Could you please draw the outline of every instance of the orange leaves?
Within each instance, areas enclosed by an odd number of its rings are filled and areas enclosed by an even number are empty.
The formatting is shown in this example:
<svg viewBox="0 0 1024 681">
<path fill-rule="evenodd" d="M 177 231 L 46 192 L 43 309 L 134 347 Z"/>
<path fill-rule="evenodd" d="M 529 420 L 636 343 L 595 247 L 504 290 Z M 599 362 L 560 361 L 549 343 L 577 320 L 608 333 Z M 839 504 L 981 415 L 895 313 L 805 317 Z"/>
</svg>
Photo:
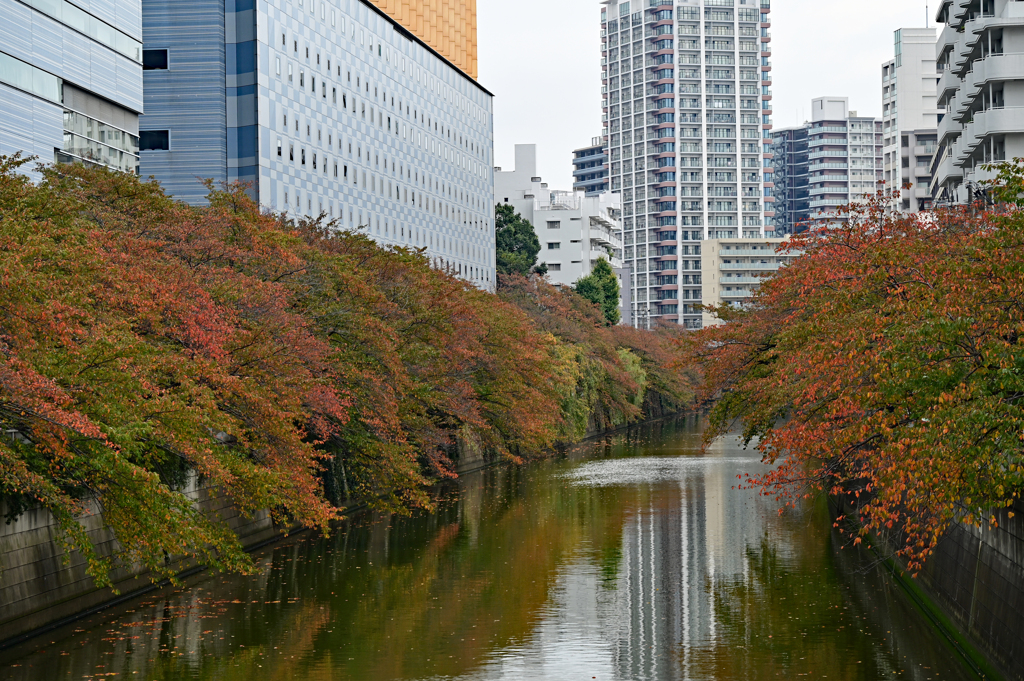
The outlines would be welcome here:
<svg viewBox="0 0 1024 681">
<path fill-rule="evenodd" d="M 269 509 L 276 521 L 326 529 L 349 498 L 362 497 L 395 509 L 431 503 L 424 488 L 438 477 L 453 476 L 457 456 L 469 454 L 519 460 L 543 451 L 567 432 L 566 382 L 580 409 L 571 419 L 608 425 L 638 418 L 652 393 L 665 400 L 658 407 L 672 410 L 687 395 L 685 378 L 667 367 L 675 361 L 671 330 L 649 334 L 603 326 L 594 307 L 576 295 L 525 280 L 495 296 L 433 269 L 421 253 L 385 248 L 323 220 L 297 221 L 264 212 L 237 186 L 211 191 L 209 205 L 200 209 L 172 202 L 157 186 L 136 178 L 78 165 L 46 169 L 42 183 L 34 186 L 17 173 L 18 162 L 0 157 L 0 430 L 16 435 L 0 441 L 0 493 L 41 501 L 55 514 L 72 543 L 87 554 L 93 576 L 102 582 L 111 563 L 97 558 L 77 519 L 101 511 L 123 551 L 119 559 L 149 566 L 156 578 L 167 573 L 166 555 L 194 554 L 207 565 L 244 571 L 249 563 L 229 529 L 202 511 L 208 493 L 228 496 L 240 513 L 252 515 Z"/>
<path fill-rule="evenodd" d="M 1024 358 L 1014 354 L 1024 327 L 1024 263 L 1007 255 L 1024 249 L 1024 216 L 1012 209 L 998 212 L 942 211 L 921 217 L 890 215 L 881 204 L 850 208 L 846 221 L 795 237 L 792 245 L 806 254 L 762 285 L 750 310 L 730 312 L 727 326 L 707 329 L 684 340 L 684 349 L 704 370 L 701 398 L 714 404 L 712 437 L 741 418 L 748 437 L 759 438 L 759 447 L 780 463 L 753 481 L 785 499 L 813 487 L 843 496 L 865 525 L 876 530 L 904 531 L 908 561 L 922 561 L 945 527 L 962 516 L 969 499 L 976 507 L 998 506 L 1024 486 L 1024 475 L 1010 463 L 1020 457 L 1024 418 Z"/>
</svg>

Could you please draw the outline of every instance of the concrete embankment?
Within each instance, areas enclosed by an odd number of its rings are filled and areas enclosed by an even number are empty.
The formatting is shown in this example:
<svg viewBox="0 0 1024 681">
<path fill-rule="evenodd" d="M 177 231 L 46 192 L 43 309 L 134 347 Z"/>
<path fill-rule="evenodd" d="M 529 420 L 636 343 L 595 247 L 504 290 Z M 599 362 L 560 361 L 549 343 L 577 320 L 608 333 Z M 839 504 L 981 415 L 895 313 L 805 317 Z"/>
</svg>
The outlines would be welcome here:
<svg viewBox="0 0 1024 681">
<path fill-rule="evenodd" d="M 110 606 L 154 588 L 148 572 L 136 566 L 119 566 L 111 575 L 118 596 L 109 588 L 98 588 L 86 572 L 87 563 L 79 552 L 66 552 L 57 540 L 58 528 L 51 514 L 43 509 L 31 509 L 9 524 L 0 523 L 0 649 L 82 616 Z M 268 512 L 262 512 L 250 519 L 239 514 L 225 496 L 216 494 L 216 490 L 194 484 L 186 491 L 204 512 L 225 522 L 235 532 L 246 549 L 253 549 L 281 538 L 294 528 L 275 526 Z M 495 464 L 494 459 L 483 451 L 477 442 L 468 439 L 461 442 L 456 457 L 456 471 L 463 474 Z M 99 554 L 106 557 L 115 553 L 116 543 L 100 514 L 95 513 L 82 521 Z M 181 575 L 201 567 L 182 559 L 172 566 Z M 653 417 L 664 417 L 660 399 L 645 411 Z M 350 513 L 365 505 L 352 500 L 346 505 Z M 614 430 L 610 425 L 589 434 L 594 435 Z M 0 516 L 6 511 L 0 498 Z"/>
<path fill-rule="evenodd" d="M 937 545 L 916 580 L 904 574 L 902 580 L 908 591 L 938 627 L 946 629 L 951 645 L 961 650 L 968 664 L 986 678 L 1000 677 L 1024 681 L 1024 504 L 1018 503 L 1012 508 L 994 511 L 999 526 L 984 525 L 980 528 L 962 524 L 954 525 Z M 903 567 L 891 546 L 882 556 L 892 561 L 895 569 Z M 851 511 L 833 498 L 833 513 L 849 515 Z"/>
<path fill-rule="evenodd" d="M 110 574 L 119 597 L 109 588 L 98 588 L 86 572 L 87 562 L 78 551 L 67 553 L 57 540 L 58 528 L 51 514 L 44 509 L 29 509 L 10 524 L 0 524 L 0 648 L 48 627 L 110 605 L 152 588 L 149 572 L 136 566 L 119 566 Z M 247 549 L 283 536 L 283 528 L 275 527 L 268 512 L 262 512 L 250 519 L 239 514 L 226 497 L 212 493 L 211 489 L 193 485 L 186 491 L 206 513 L 219 517 L 233 529 Z M 117 543 L 97 512 L 81 521 L 101 557 L 113 555 Z M 174 568 L 183 573 L 197 566 L 182 559 Z M 0 499 L 0 516 L 6 512 Z"/>
</svg>

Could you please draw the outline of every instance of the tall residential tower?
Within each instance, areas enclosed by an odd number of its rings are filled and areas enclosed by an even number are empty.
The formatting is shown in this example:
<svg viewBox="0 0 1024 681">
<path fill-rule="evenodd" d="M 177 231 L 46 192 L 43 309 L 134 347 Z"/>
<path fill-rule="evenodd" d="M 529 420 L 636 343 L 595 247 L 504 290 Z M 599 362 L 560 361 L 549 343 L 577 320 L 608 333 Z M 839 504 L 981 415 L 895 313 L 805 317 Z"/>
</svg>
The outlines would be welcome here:
<svg viewBox="0 0 1024 681">
<path fill-rule="evenodd" d="M 977 187 L 977 182 L 992 177 L 992 173 L 981 168 L 985 164 L 1024 156 L 1024 2 L 1017 0 L 940 0 L 936 20 L 942 27 L 936 46 L 936 66 L 939 76 L 937 92 L 940 115 L 938 126 L 938 148 L 932 162 L 932 194 L 938 202 L 963 202 Z"/>
<path fill-rule="evenodd" d="M 701 243 L 708 238 L 764 237 L 766 220 L 772 217 L 771 177 L 770 0 L 604 0 L 602 9 L 604 108 L 609 153 L 611 191 L 621 193 L 623 205 L 624 261 L 633 273 L 632 299 L 641 317 L 678 323 L 689 328 L 701 328 L 703 319 L 695 306 L 702 302 Z"/>
<path fill-rule="evenodd" d="M 908 212 L 917 212 L 931 208 L 930 167 L 936 146 L 937 106 L 936 101 L 935 28 L 905 28 L 895 31 L 895 57 L 882 65 L 883 122 L 883 171 L 884 187 L 887 192 L 900 191 L 900 198 L 891 207 Z"/>
</svg>

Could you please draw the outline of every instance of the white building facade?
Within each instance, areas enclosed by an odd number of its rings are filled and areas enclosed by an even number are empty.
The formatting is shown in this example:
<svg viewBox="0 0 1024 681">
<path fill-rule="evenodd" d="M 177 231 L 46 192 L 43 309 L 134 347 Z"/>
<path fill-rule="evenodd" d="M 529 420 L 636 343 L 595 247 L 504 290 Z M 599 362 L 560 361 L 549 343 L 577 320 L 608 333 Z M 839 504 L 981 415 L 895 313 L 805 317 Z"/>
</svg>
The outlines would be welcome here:
<svg viewBox="0 0 1024 681">
<path fill-rule="evenodd" d="M 835 220 L 833 213 L 840 206 L 864 201 L 877 190 L 877 183 L 882 180 L 882 123 L 873 117 L 859 117 L 856 111 L 850 111 L 848 99 L 844 97 L 823 97 L 812 100 L 812 116 L 807 128 L 809 207 L 809 219 L 813 222 Z"/>
<path fill-rule="evenodd" d="M 941 0 L 935 20 L 942 26 L 936 45 L 936 63 L 939 79 L 937 91 L 940 114 L 938 125 L 938 147 L 932 165 L 932 193 L 937 203 L 957 203 L 965 201 L 978 187 L 977 183 L 992 177 L 992 172 L 983 170 L 982 165 L 1024 156 L 1024 2 L 1017 0 Z"/>
<path fill-rule="evenodd" d="M 624 260 L 633 272 L 633 302 L 637 317 L 700 329 L 704 321 L 697 307 L 703 300 L 700 266 L 701 243 L 708 238 L 763 237 L 772 212 L 770 13 L 769 0 L 603 0 L 602 21 L 605 134 L 608 141 L 611 191 L 622 196 L 623 210 Z"/>
<path fill-rule="evenodd" d="M 554 285 L 570 286 L 590 273 L 599 259 L 605 258 L 615 270 L 622 270 L 622 240 L 620 218 L 621 203 L 617 195 L 606 193 L 588 196 L 582 191 L 551 191 L 537 174 L 536 145 L 515 145 L 515 170 L 495 169 L 495 195 L 498 202 L 513 206 L 519 214 L 533 225 L 541 245 L 538 262 L 548 265 L 548 278 Z M 628 279 L 619 284 L 629 287 Z"/>
<path fill-rule="evenodd" d="M 882 65 L 883 125 L 883 175 L 886 193 L 900 192 L 900 198 L 892 201 L 892 208 L 913 213 L 931 208 L 931 163 L 936 149 L 937 107 L 937 73 L 935 67 L 935 28 L 905 28 L 895 31 L 894 58 Z M 913 185 L 908 189 L 903 188 L 906 184 Z"/>
<path fill-rule="evenodd" d="M 493 288 L 495 278 L 492 94 L 373 4 L 362 0 L 142 0 L 145 49 L 164 51 L 163 68 L 145 71 L 145 114 L 140 121 L 142 175 L 154 175 L 174 197 L 201 204 L 207 191 L 196 178 L 247 182 L 262 206 L 300 216 L 326 215 L 347 229 L 360 229 L 381 244 L 425 249 L 431 259 L 481 288 Z"/>
<path fill-rule="evenodd" d="M 736 306 L 742 306 L 748 302 L 766 275 L 774 274 L 799 254 L 791 252 L 778 252 L 779 247 L 786 242 L 786 238 L 769 238 L 765 239 L 718 239 L 705 242 L 702 253 L 702 268 L 705 279 L 704 291 L 707 305 L 718 306 L 727 303 Z M 703 312 L 703 326 L 721 325 L 722 321 L 708 312 Z"/>
</svg>

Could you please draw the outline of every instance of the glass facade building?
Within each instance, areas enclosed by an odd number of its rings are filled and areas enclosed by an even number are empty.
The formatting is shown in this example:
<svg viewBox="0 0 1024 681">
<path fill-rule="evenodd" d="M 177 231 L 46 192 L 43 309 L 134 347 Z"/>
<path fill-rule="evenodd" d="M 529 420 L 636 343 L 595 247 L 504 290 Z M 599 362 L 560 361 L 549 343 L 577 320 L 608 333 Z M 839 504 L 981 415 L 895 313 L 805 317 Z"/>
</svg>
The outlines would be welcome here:
<svg viewBox="0 0 1024 681">
<path fill-rule="evenodd" d="M 17 152 L 38 157 L 41 162 L 76 161 L 99 164 L 134 173 L 138 170 L 138 122 L 143 103 L 141 4 L 135 0 L 0 0 L 0 133 L 0 154 L 10 155 Z"/>
<path fill-rule="evenodd" d="M 701 245 L 704 240 L 765 236 L 773 216 L 770 19 L 770 0 L 607 0 L 602 8 L 604 109 L 610 168 L 610 190 L 623 196 L 624 263 L 633 270 L 632 300 L 639 317 L 701 328 L 703 319 L 697 307 L 702 301 Z"/>
<path fill-rule="evenodd" d="M 206 191 L 197 178 L 249 183 L 257 200 L 267 208 L 305 216 L 327 215 L 348 229 L 360 229 L 381 243 L 427 249 L 428 256 L 482 287 L 494 286 L 492 94 L 376 4 L 360 0 L 143 0 L 145 51 L 151 67 L 145 71 L 146 115 L 141 119 L 142 174 L 155 176 L 175 197 L 202 204 Z"/>
</svg>

